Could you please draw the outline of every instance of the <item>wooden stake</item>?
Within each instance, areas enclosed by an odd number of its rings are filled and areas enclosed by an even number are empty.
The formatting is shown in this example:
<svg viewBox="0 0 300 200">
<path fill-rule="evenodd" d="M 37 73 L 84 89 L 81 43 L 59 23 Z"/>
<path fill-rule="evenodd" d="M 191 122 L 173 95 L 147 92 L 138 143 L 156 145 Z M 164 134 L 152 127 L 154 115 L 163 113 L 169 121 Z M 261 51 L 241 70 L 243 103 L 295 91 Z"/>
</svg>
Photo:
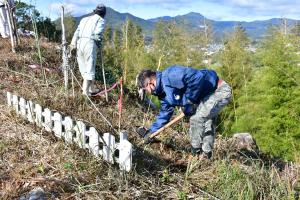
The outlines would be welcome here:
<svg viewBox="0 0 300 200">
<path fill-rule="evenodd" d="M 120 89 L 121 87 L 119 102 L 118 104 L 119 108 L 119 133 L 121 130 L 121 126 L 122 112 L 122 108 L 123 94 L 123 79 L 121 76 L 120 83 Z"/>
<path fill-rule="evenodd" d="M 63 66 L 64 78 L 65 88 L 66 93 L 68 90 L 68 82 L 69 78 L 68 71 L 69 66 L 68 61 L 67 44 L 65 34 L 64 17 L 64 6 L 62 6 L 61 18 L 62 34 L 62 44 L 63 52 L 62 50 Z"/>
<path fill-rule="evenodd" d="M 103 77 L 105 90 L 106 101 L 108 102 L 108 97 L 107 88 L 106 81 L 105 72 L 104 65 L 103 56 L 103 52 L 102 47 L 100 51 L 101 56 L 101 60 L 102 70 Z"/>
<path fill-rule="evenodd" d="M 48 83 L 46 75 L 46 72 L 43 66 L 43 63 L 41 50 L 39 38 L 38 31 L 36 23 L 36 17 L 34 11 L 32 14 L 32 20 L 33 28 L 35 35 L 35 41 L 38 52 L 39 59 L 40 61 L 40 65 L 42 70 L 43 76 L 43 78 L 48 88 Z"/>
</svg>

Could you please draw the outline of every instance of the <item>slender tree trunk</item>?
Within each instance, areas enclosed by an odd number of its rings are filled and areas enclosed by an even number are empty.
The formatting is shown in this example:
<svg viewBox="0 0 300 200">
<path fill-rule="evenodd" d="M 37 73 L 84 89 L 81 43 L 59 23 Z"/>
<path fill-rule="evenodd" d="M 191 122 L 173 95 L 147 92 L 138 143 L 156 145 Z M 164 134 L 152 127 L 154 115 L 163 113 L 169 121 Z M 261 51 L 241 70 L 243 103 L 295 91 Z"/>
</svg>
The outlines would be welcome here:
<svg viewBox="0 0 300 200">
<path fill-rule="evenodd" d="M 101 60 L 102 72 L 104 84 L 105 90 L 105 94 L 106 100 L 108 103 L 108 94 L 107 90 L 106 79 L 104 65 L 103 50 L 101 46 L 100 52 L 101 56 Z"/>
<path fill-rule="evenodd" d="M 242 65 L 243 73 L 244 82 L 245 92 L 246 99 L 248 100 L 248 95 L 247 84 L 247 80 L 245 71 L 245 67 L 243 63 Z"/>
</svg>

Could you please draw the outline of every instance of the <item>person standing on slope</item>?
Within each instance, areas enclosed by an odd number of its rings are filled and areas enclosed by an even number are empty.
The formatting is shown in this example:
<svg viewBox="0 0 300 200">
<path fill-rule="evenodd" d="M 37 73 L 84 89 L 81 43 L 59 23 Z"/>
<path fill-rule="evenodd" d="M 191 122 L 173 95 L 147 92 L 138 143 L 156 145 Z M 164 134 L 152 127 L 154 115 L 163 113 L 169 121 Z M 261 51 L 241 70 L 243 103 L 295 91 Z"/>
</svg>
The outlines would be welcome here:
<svg viewBox="0 0 300 200">
<path fill-rule="evenodd" d="M 101 48 L 102 39 L 102 35 L 104 30 L 105 22 L 104 18 L 106 14 L 106 8 L 103 4 L 99 4 L 93 12 L 94 14 L 90 16 L 83 18 L 80 22 L 74 34 L 70 47 L 70 51 L 72 52 L 77 48 L 77 58 L 79 69 L 83 79 L 83 86 L 82 84 L 83 95 L 89 96 L 93 93 L 97 93 L 99 90 L 93 89 L 94 85 L 95 75 L 95 68 L 97 56 L 97 48 Z"/>
</svg>

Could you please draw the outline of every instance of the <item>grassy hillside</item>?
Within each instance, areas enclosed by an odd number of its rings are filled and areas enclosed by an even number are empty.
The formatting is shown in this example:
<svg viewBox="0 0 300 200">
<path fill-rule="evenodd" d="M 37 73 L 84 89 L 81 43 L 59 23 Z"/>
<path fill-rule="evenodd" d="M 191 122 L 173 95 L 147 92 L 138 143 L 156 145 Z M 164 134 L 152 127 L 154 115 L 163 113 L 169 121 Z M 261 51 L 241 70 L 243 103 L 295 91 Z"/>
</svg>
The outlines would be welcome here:
<svg viewBox="0 0 300 200">
<path fill-rule="evenodd" d="M 80 95 L 80 86 L 75 83 L 75 96 L 66 95 L 63 89 L 63 78 L 59 67 L 61 62 L 59 51 L 54 51 L 56 44 L 46 43 L 41 44 L 43 60 L 43 66 L 47 68 L 46 74 L 47 84 L 43 79 L 41 69 L 31 69 L 27 65 L 39 63 L 37 57 L 34 41 L 30 39 L 23 39 L 17 54 L 11 54 L 8 41 L 0 39 L 0 73 L 0 86 L 1 90 L 0 101 L 0 158 L 0 199 L 18 199 L 26 194 L 35 187 L 42 187 L 45 191 L 48 198 L 69 199 L 209 199 L 217 198 L 224 199 L 290 199 L 299 197 L 299 180 L 300 170 L 299 161 L 288 163 L 259 152 L 257 148 L 241 149 L 232 139 L 219 136 L 216 142 L 215 152 L 212 161 L 201 161 L 191 157 L 186 148 L 188 146 L 187 123 L 183 122 L 166 131 L 164 135 L 159 138 L 159 142 L 148 145 L 141 144 L 141 140 L 135 132 L 135 128 L 142 125 L 145 114 L 138 103 L 136 93 L 125 89 L 124 106 L 121 128 L 129 131 L 129 140 L 135 147 L 134 160 L 134 169 L 129 173 L 120 173 L 118 166 L 111 165 L 105 162 L 100 158 L 94 158 L 87 152 L 79 149 L 75 146 L 66 144 L 49 133 L 19 118 L 5 106 L 5 94 L 7 90 L 14 93 L 70 116 L 87 121 L 92 124 L 102 133 L 110 131 L 109 127 L 95 111 L 88 101 Z M 118 110 L 117 105 L 119 90 L 111 92 L 108 104 L 102 98 L 92 99 L 95 104 L 114 126 L 118 130 Z M 148 125 L 154 118 L 155 112 L 149 112 L 145 121 Z M 76 77 L 81 79 L 75 65 Z M 76 62 L 71 58 L 71 68 Z"/>
</svg>

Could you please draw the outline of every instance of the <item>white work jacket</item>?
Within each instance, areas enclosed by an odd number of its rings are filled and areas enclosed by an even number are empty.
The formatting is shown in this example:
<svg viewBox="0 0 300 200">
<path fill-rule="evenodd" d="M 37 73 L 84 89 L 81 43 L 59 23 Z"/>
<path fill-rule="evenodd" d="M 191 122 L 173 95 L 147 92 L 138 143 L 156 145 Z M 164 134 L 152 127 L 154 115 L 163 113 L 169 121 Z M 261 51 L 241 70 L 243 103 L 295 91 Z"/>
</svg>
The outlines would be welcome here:
<svg viewBox="0 0 300 200">
<path fill-rule="evenodd" d="M 102 38 L 102 33 L 104 29 L 105 24 L 105 20 L 98 15 L 96 14 L 89 16 L 82 19 L 76 30 L 72 39 L 71 45 L 75 46 L 79 45 L 77 43 L 79 39 L 82 39 L 87 40 L 87 39 L 91 40 L 95 42 L 101 42 Z"/>
<path fill-rule="evenodd" d="M 10 6 L 11 7 L 15 6 L 14 5 L 14 0 L 0 0 L 0 5 L 1 7 L 6 5 L 7 2 Z"/>
</svg>

